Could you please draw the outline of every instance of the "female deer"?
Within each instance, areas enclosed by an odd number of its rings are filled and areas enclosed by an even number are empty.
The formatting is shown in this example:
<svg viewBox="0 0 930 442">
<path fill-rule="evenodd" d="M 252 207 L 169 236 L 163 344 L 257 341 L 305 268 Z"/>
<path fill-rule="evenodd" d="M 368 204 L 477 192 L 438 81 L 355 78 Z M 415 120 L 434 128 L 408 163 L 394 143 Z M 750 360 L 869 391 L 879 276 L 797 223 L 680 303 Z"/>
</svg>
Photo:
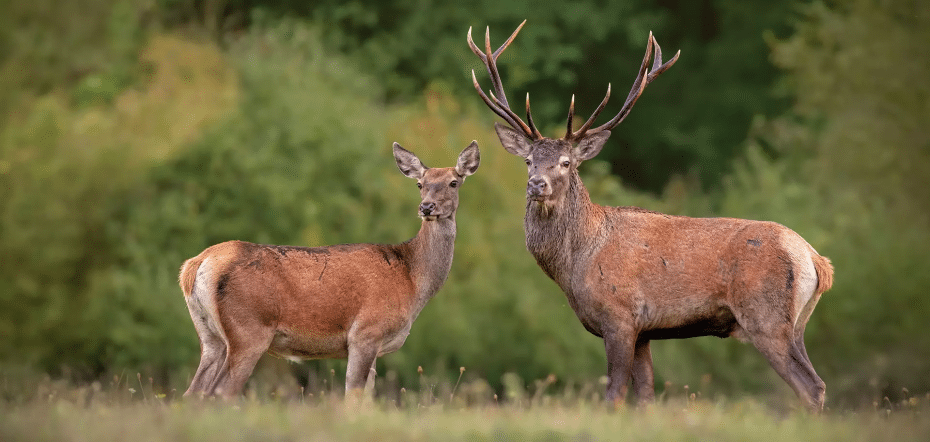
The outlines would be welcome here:
<svg viewBox="0 0 930 442">
<path fill-rule="evenodd" d="M 448 168 L 428 168 L 412 153 L 394 143 L 392 152 L 403 175 L 416 179 L 422 199 L 418 213 L 422 221 L 418 235 L 398 245 L 356 244 L 309 248 L 305 247 L 262 245 L 239 241 L 230 241 L 212 246 L 185 262 L 180 272 L 180 284 L 200 341 L 201 361 L 185 397 L 192 394 L 232 396 L 239 395 L 259 358 L 265 352 L 291 359 L 348 358 L 346 393 L 364 389 L 377 357 L 395 351 L 402 346 L 416 317 L 443 284 L 451 268 L 456 230 L 455 216 L 458 205 L 459 187 L 466 177 L 476 172 L 480 161 L 477 143 L 473 142 L 459 154 L 457 166 Z"/>
</svg>

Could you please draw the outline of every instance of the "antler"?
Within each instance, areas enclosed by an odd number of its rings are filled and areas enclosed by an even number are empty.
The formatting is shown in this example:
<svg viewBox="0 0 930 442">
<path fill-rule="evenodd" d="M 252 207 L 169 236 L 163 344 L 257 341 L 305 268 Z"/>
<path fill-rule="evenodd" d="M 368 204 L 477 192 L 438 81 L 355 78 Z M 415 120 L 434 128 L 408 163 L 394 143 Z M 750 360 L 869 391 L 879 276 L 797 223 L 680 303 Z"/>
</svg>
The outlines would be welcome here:
<svg viewBox="0 0 930 442">
<path fill-rule="evenodd" d="M 525 19 L 511 35 L 497 50 L 492 53 L 490 44 L 489 27 L 486 28 L 485 43 L 485 53 L 481 51 L 473 41 L 471 34 L 472 28 L 468 30 L 467 40 L 471 49 L 484 63 L 490 76 L 494 91 L 489 91 L 490 98 L 482 90 L 472 69 L 473 85 L 488 107 L 507 122 L 512 128 L 522 131 L 527 137 L 533 140 L 540 140 L 542 136 L 533 123 L 530 111 L 529 95 L 527 93 L 526 104 L 527 120 L 528 124 L 523 122 L 518 115 L 511 110 L 502 84 L 496 64 L 496 60 L 515 38 L 526 22 Z"/>
<path fill-rule="evenodd" d="M 574 110 L 574 97 L 573 95 L 568 117 L 568 127 L 564 139 L 571 141 L 577 141 L 585 136 L 607 130 L 611 130 L 624 120 L 647 85 L 676 62 L 680 54 L 680 50 L 667 62 L 662 65 L 662 57 L 661 48 L 650 31 L 645 55 L 637 76 L 623 106 L 618 114 L 606 123 L 594 129 L 588 130 L 604 108 L 609 100 L 611 88 L 609 83 L 606 95 L 599 106 L 584 124 L 576 131 L 572 132 L 572 122 Z M 654 50 L 653 63 L 651 73 L 647 68 L 650 56 Z"/>
</svg>

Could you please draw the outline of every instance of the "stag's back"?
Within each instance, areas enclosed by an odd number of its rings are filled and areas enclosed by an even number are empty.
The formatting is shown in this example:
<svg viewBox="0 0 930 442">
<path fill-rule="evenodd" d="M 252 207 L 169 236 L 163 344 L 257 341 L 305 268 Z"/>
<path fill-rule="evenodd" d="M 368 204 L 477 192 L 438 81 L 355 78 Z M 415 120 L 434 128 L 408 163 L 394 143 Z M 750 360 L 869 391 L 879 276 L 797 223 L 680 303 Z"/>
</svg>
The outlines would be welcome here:
<svg viewBox="0 0 930 442">
<path fill-rule="evenodd" d="M 821 272 L 816 271 L 818 263 L 829 265 L 829 260 L 818 255 L 808 243 L 795 232 L 779 223 L 729 218 L 696 218 L 667 215 L 633 207 L 606 208 L 609 233 L 605 246 L 594 256 L 593 269 L 617 269 L 616 283 L 648 296 L 678 299 L 692 297 L 711 298 L 737 298 L 762 293 L 794 293 L 798 285 L 812 285 L 802 289 L 810 292 L 826 290 L 832 277 L 832 270 L 821 264 Z"/>
</svg>

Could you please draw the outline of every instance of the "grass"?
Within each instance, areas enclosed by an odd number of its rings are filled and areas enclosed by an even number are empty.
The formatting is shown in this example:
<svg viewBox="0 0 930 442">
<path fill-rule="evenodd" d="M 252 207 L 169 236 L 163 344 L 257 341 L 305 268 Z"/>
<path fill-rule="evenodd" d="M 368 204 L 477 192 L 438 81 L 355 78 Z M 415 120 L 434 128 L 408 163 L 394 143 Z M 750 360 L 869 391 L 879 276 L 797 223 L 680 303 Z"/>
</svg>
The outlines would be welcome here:
<svg viewBox="0 0 930 442">
<path fill-rule="evenodd" d="M 508 387 L 499 399 L 483 380 L 438 386 L 426 377 L 419 392 L 400 389 L 363 404 L 347 405 L 333 387 L 314 393 L 253 385 L 245 397 L 237 401 L 177 399 L 177 390 L 161 393 L 140 375 L 119 377 L 106 388 L 97 383 L 81 386 L 46 380 L 36 383 L 11 385 L 6 377 L 0 389 L 0 441 L 43 440 L 68 441 L 118 440 L 145 441 L 178 440 L 221 441 L 318 441 L 341 440 L 413 441 L 428 440 L 624 440 L 691 441 L 698 440 L 835 441 L 926 440 L 930 430 L 930 397 L 913 397 L 896 404 L 883 400 L 864 410 L 828 411 L 819 415 L 776 408 L 755 397 L 736 401 L 702 399 L 699 394 L 661 395 L 657 405 L 610 409 L 589 386 L 555 392 L 546 389 L 553 379 L 537 382 L 535 393 Z"/>
</svg>

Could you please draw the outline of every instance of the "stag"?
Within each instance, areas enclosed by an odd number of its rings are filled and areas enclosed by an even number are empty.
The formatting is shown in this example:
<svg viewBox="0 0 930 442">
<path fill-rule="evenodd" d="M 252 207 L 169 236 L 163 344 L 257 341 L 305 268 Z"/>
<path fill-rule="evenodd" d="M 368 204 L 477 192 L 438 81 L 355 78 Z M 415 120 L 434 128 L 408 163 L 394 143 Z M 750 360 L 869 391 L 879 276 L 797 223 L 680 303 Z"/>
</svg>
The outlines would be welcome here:
<svg viewBox="0 0 930 442">
<path fill-rule="evenodd" d="M 593 203 L 577 172 L 579 164 L 598 155 L 614 128 L 623 121 L 647 85 L 676 62 L 680 52 L 663 64 L 661 49 L 650 32 L 645 54 L 634 83 L 619 113 L 601 126 L 591 127 L 608 102 L 611 89 L 590 117 L 574 131 L 574 95 L 569 106 L 567 132 L 559 139 L 543 137 L 534 124 L 526 96 L 526 123 L 510 108 L 495 61 L 520 32 L 525 20 L 495 52 L 491 51 L 489 28 L 486 32 L 484 52 L 477 47 L 468 31 L 467 41 L 471 49 L 485 64 L 494 90 L 485 95 L 472 70 L 473 85 L 487 106 L 508 124 L 494 123 L 500 142 L 507 151 L 524 159 L 528 169 L 524 226 L 526 246 L 544 272 L 559 285 L 584 328 L 605 341 L 608 379 L 605 398 L 616 405 L 626 397 L 629 381 L 640 402 L 654 401 L 654 380 L 650 341 L 704 336 L 733 337 L 753 344 L 810 410 L 822 410 L 826 387 L 810 362 L 803 339 L 806 324 L 821 295 L 832 286 L 833 269 L 829 259 L 818 254 L 800 235 L 778 223 L 729 218 L 696 218 L 666 215 L 636 207 L 606 207 Z"/>
<path fill-rule="evenodd" d="M 417 180 L 421 198 L 418 214 L 423 221 L 415 238 L 396 245 L 370 244 L 347 244 L 313 248 L 254 244 L 240 241 L 229 241 L 212 246 L 183 264 L 179 279 L 189 311 L 200 341 L 201 360 L 185 397 L 194 394 L 234 397 L 239 395 L 259 358 L 264 352 L 290 359 L 348 358 L 346 392 L 356 398 L 371 389 L 376 358 L 399 349 L 409 334 L 413 321 L 446 280 L 453 258 L 459 187 L 479 166 L 479 148 L 474 141 L 459 154 L 455 168 L 428 168 L 412 153 L 394 142 L 393 153 L 398 167 L 404 175 Z"/>
</svg>

